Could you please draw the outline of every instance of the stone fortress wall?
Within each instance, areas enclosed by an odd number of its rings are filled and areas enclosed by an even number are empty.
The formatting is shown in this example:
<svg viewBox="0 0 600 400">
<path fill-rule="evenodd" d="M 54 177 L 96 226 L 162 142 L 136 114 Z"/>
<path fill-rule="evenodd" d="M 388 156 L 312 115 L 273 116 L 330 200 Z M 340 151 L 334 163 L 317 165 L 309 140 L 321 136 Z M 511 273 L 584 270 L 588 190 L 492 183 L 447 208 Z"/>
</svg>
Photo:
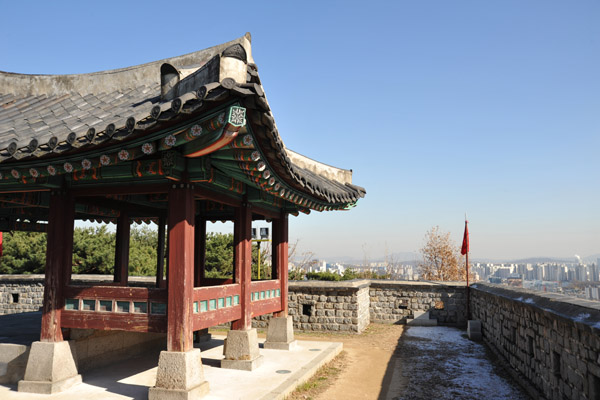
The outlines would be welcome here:
<svg viewBox="0 0 600 400">
<path fill-rule="evenodd" d="M 483 341 L 503 360 L 512 368 L 507 368 L 529 391 L 533 398 L 560 399 L 600 399 L 600 302 L 571 298 L 555 294 L 537 292 L 488 284 L 475 284 L 470 289 L 471 318 L 481 321 Z"/>
<path fill-rule="evenodd" d="M 44 286 L 43 288 L 44 275 L 0 275 L 0 315 L 28 312 L 40 311 L 42 309 Z"/>
<path fill-rule="evenodd" d="M 488 284 L 476 283 L 470 289 L 471 319 L 481 320 L 483 340 L 499 358 L 511 366 L 510 370 L 535 398 L 562 399 L 600 399 L 600 303 L 552 294 L 540 293 Z M 361 333 L 372 322 L 403 324 L 417 312 L 426 311 L 442 325 L 466 326 L 466 291 L 463 283 L 447 283 L 365 280 L 337 282 L 307 281 L 289 282 L 289 314 L 293 316 L 295 330 Z M 43 275 L 31 276 L 0 276 L 0 314 L 41 310 L 43 296 Z M 253 320 L 254 327 L 266 328 L 269 316 L 262 316 Z"/>
</svg>

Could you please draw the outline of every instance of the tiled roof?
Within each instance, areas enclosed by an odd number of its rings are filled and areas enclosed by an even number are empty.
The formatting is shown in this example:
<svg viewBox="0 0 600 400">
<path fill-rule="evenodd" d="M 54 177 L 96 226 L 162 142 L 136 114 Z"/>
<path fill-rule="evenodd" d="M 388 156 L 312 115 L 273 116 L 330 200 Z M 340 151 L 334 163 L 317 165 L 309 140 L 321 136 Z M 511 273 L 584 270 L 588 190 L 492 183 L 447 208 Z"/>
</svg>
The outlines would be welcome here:
<svg viewBox="0 0 600 400">
<path fill-rule="evenodd" d="M 98 146 L 142 136 L 207 111 L 225 102 L 238 101 L 247 111 L 247 120 L 275 173 L 297 190 L 330 203 L 353 203 L 365 195 L 365 190 L 351 183 L 351 171 L 339 170 L 314 161 L 299 163 L 291 160 L 294 156 L 285 148 L 278 131 L 252 58 L 249 35 L 236 40 L 195 53 L 133 67 L 89 74 L 60 76 L 40 75 L 24 75 L 0 72 L 0 165 L 13 165 L 41 158 L 52 158 L 58 155 L 91 150 Z M 225 79 L 223 71 L 229 64 L 234 70 L 241 59 L 244 76 Z M 340 179 L 319 171 L 333 168 L 350 177 L 350 179 Z M 170 68 L 177 77 L 175 84 L 168 83 Z"/>
</svg>

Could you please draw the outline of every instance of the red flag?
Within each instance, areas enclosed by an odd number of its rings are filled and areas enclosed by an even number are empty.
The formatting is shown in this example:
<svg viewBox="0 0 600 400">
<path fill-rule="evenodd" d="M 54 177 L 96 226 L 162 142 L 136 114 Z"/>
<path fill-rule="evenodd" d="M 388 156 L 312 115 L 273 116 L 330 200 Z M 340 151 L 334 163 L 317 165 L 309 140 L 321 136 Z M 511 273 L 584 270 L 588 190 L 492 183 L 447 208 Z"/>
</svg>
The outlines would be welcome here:
<svg viewBox="0 0 600 400">
<path fill-rule="evenodd" d="M 2 256 L 3 252 L 3 240 L 2 233 L 0 230 L 0 257 Z"/>
<path fill-rule="evenodd" d="M 468 222 L 469 221 L 465 220 L 465 228 L 461 252 L 462 255 L 466 255 L 469 251 L 469 239 L 468 226 Z"/>
</svg>

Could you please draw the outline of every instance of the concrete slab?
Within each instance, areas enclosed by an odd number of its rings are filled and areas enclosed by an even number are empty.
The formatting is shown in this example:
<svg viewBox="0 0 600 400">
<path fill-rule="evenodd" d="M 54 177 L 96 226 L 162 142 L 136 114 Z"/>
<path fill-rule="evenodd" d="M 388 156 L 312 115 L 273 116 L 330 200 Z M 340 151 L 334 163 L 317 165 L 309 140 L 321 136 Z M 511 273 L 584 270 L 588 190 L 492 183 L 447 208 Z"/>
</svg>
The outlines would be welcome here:
<svg viewBox="0 0 600 400">
<path fill-rule="evenodd" d="M 277 400 L 282 399 L 296 387 L 308 379 L 323 365 L 335 357 L 342 349 L 342 343 L 306 341 L 297 340 L 297 348 L 284 353 L 279 350 L 260 349 L 260 353 L 264 358 L 263 365 L 251 372 L 219 368 L 223 355 L 223 341 L 226 336 L 214 335 L 210 341 L 199 344 L 204 370 L 204 375 L 210 386 L 210 393 L 202 399 L 208 400 L 227 399 L 244 399 Z M 148 389 L 156 384 L 158 358 L 154 355 L 135 358 L 109 366 L 83 373 L 83 383 L 51 396 L 52 400 L 103 400 L 148 399 Z M 49 400 L 47 395 L 16 392 L 16 385 L 0 385 L 0 400 Z M 261 346 L 265 339 L 259 339 Z"/>
</svg>

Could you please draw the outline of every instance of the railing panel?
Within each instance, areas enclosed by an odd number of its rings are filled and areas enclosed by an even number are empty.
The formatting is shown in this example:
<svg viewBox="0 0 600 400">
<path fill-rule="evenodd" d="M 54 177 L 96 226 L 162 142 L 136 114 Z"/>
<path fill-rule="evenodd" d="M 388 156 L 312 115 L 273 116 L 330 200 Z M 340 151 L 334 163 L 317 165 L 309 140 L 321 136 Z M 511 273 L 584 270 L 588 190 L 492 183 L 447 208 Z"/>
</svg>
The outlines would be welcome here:
<svg viewBox="0 0 600 400">
<path fill-rule="evenodd" d="M 157 316 L 145 314 L 136 315 L 127 313 L 119 314 L 107 312 L 95 312 L 81 311 L 63 310 L 61 318 L 61 326 L 65 328 L 97 329 L 102 330 L 119 330 L 135 332 L 158 332 L 162 333 L 166 332 L 166 315 Z"/>
<path fill-rule="evenodd" d="M 70 285 L 65 287 L 65 297 L 87 297 L 97 299 L 116 299 L 114 298 L 137 300 L 142 300 L 146 299 L 160 301 L 167 301 L 167 289 L 135 287 L 111 286 L 90 286 Z"/>
<path fill-rule="evenodd" d="M 228 285 L 194 288 L 193 308 L 194 322 L 194 331 L 240 319 L 242 312 L 240 302 L 241 288 L 239 284 L 232 284 Z"/>
<path fill-rule="evenodd" d="M 281 294 L 281 284 L 280 280 L 269 280 L 267 281 L 256 281 L 251 283 L 251 315 L 254 317 L 269 313 L 281 311 L 282 309 Z"/>
<path fill-rule="evenodd" d="M 256 301 L 251 302 L 251 313 L 252 317 L 256 317 L 262 315 L 275 312 L 281 311 L 281 298 L 273 298 L 264 300 Z"/>
<path fill-rule="evenodd" d="M 134 287 L 98 286 L 83 286 L 71 285 L 66 287 L 64 292 L 65 300 L 65 305 L 62 315 L 61 326 L 67 328 L 97 329 L 106 330 L 121 330 L 139 332 L 166 332 L 167 294 L 166 289 L 139 288 Z"/>
</svg>

